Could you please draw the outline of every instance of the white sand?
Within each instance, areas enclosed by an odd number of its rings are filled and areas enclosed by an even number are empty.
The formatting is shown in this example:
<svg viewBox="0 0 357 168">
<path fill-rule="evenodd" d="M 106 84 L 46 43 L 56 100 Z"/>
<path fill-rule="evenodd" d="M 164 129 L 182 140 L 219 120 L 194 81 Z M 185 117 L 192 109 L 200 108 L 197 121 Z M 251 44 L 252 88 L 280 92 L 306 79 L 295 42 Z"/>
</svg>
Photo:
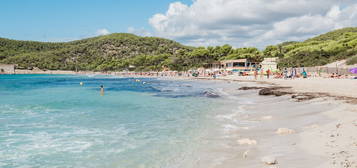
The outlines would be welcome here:
<svg viewBox="0 0 357 168">
<path fill-rule="evenodd" d="M 242 159 L 238 159 L 225 162 L 221 167 L 229 168 L 233 166 L 254 168 L 263 167 L 270 167 L 261 163 L 261 158 L 266 156 L 276 158 L 278 162 L 277 167 L 302 168 L 357 168 L 357 105 L 347 103 L 330 98 L 321 98 L 303 102 L 295 102 L 291 101 L 289 96 L 278 97 L 272 96 L 262 98 L 265 99 L 272 99 L 260 103 L 268 103 L 264 106 L 250 107 L 250 110 L 257 112 L 244 119 L 259 121 L 259 125 L 244 132 L 240 131 L 240 135 L 252 138 L 259 142 L 254 149 L 248 144 L 246 149 L 242 148 L 243 155 Z M 275 79 L 267 79 L 257 80 L 271 83 L 276 85 L 292 87 L 292 91 L 299 92 L 326 93 L 337 96 L 345 96 L 357 98 L 357 80 L 347 79 L 330 79 L 317 78 L 313 79 L 297 79 L 293 80 Z M 243 81 L 252 81 L 252 77 L 234 77 L 230 76 L 223 79 L 231 79 Z M 295 130 L 285 134 L 276 134 L 278 129 L 283 130 Z M 243 83 L 247 86 L 257 86 L 257 83 Z M 240 91 L 243 92 L 251 92 L 257 94 L 257 91 Z M 265 120 L 266 116 L 269 116 L 269 120 Z"/>
<path fill-rule="evenodd" d="M 297 79 L 291 80 L 277 79 L 263 80 L 269 82 L 283 86 L 287 86 L 292 87 L 294 91 L 301 92 L 317 92 L 328 93 L 332 95 L 341 96 L 357 97 L 357 80 L 349 79 L 338 79 L 318 78 L 313 78 L 309 79 Z"/>
<path fill-rule="evenodd" d="M 331 167 L 346 167 L 357 168 L 357 105 L 336 104 L 336 101 L 331 103 L 337 106 L 337 107 L 322 114 L 326 115 L 332 119 L 330 123 L 314 127 L 306 128 L 300 135 L 302 140 L 300 146 L 310 153 L 317 155 L 323 156 L 328 161 L 323 164 L 319 165 L 320 168 Z"/>
<path fill-rule="evenodd" d="M 303 78 L 295 79 L 274 79 L 258 78 L 258 80 L 254 80 L 251 76 L 246 77 L 238 76 L 231 76 L 222 77 L 219 79 L 238 80 L 242 81 L 259 82 L 265 82 L 281 86 L 292 87 L 293 90 L 297 92 L 301 92 L 324 93 L 328 93 L 332 95 L 353 97 L 357 98 L 357 79 L 344 79 L 322 78 L 315 78 L 301 79 Z"/>
</svg>

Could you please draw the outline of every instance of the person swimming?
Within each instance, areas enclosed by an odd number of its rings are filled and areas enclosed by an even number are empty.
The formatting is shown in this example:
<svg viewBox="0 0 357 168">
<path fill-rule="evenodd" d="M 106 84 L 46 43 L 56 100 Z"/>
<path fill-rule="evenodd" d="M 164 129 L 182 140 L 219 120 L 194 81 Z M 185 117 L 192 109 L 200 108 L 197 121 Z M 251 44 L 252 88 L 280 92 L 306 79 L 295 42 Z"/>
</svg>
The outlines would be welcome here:
<svg viewBox="0 0 357 168">
<path fill-rule="evenodd" d="M 100 95 L 103 96 L 104 96 L 104 86 L 102 84 L 100 87 Z"/>
<path fill-rule="evenodd" d="M 79 83 L 81 87 L 82 86 L 85 84 L 82 82 Z"/>
</svg>

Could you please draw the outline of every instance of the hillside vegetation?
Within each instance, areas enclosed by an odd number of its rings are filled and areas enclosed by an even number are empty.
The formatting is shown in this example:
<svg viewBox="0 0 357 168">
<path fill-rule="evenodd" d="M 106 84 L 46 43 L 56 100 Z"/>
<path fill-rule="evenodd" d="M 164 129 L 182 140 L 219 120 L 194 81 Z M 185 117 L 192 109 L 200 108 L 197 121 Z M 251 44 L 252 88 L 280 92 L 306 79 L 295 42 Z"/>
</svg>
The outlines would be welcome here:
<svg viewBox="0 0 357 168">
<path fill-rule="evenodd" d="M 221 60 L 248 58 L 256 61 L 260 61 L 265 57 L 277 57 L 281 58 L 279 64 L 282 67 L 299 66 L 311 66 L 322 65 L 342 59 L 347 59 L 347 63 L 352 64 L 357 63 L 357 28 L 346 28 L 327 33 L 307 40 L 302 42 L 287 42 L 276 45 L 269 46 L 262 51 L 254 47 L 246 48 L 239 48 L 235 49 L 228 45 L 212 47 L 192 47 L 184 46 L 174 41 L 160 38 L 150 37 L 140 37 L 132 34 L 118 33 L 75 41 L 62 43 L 39 42 L 29 41 L 20 41 L 0 38 L 0 62 L 16 64 L 21 68 L 30 69 L 34 67 L 51 70 L 82 70 L 105 71 L 118 71 L 130 69 L 138 71 L 161 70 L 164 68 L 168 68 L 172 70 L 186 70 L 203 66 L 209 63 Z"/>
<path fill-rule="evenodd" d="M 347 59 L 347 63 L 352 64 L 357 63 L 356 59 L 357 55 L 357 28 L 344 28 L 321 35 L 307 40 L 303 42 L 292 42 L 284 43 L 274 46 L 268 46 L 264 52 L 265 56 L 276 56 L 282 58 L 279 64 L 283 67 L 298 66 L 318 66 L 327 64 L 338 60 Z"/>
<path fill-rule="evenodd" d="M 0 39 L 0 60 L 4 63 L 13 63 L 17 64 L 21 67 L 26 68 L 37 67 L 41 69 L 48 69 L 53 70 L 57 69 L 66 70 L 96 70 L 100 71 L 113 70 L 122 70 L 129 66 L 132 62 L 143 61 L 142 59 L 147 59 L 145 66 L 159 66 L 158 63 L 173 55 L 177 52 L 181 50 L 186 52 L 192 49 L 190 47 L 186 47 L 176 42 L 160 38 L 146 37 L 140 37 L 130 34 L 112 34 L 110 35 L 102 36 L 64 43 L 51 43 L 27 41 L 20 41 L 5 39 Z M 154 69 L 157 67 L 148 67 Z"/>
</svg>

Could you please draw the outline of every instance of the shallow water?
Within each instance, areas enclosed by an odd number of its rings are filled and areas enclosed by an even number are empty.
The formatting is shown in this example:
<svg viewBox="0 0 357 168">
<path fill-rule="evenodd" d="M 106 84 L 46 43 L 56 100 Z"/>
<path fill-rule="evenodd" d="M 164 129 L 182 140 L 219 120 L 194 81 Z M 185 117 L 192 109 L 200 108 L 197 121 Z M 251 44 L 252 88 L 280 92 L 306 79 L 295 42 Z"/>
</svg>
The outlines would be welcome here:
<svg viewBox="0 0 357 168">
<path fill-rule="evenodd" d="M 23 167 L 43 167 L 50 168 L 54 167 L 113 168 L 146 168 L 197 167 L 197 163 L 205 159 L 214 162 L 220 159 L 217 155 L 204 157 L 202 149 L 207 149 L 216 143 L 213 139 L 218 134 L 221 117 L 227 117 L 216 110 L 228 103 L 220 98 L 210 98 L 205 96 L 205 91 L 218 92 L 219 84 L 210 82 L 173 81 L 152 79 L 143 79 L 121 78 L 109 76 L 96 76 L 92 77 L 84 76 L 58 75 L 0 75 L 0 167 L 4 168 Z M 99 85 L 105 85 L 105 96 L 100 96 Z M 84 82 L 84 86 L 80 86 L 79 82 Z"/>
</svg>

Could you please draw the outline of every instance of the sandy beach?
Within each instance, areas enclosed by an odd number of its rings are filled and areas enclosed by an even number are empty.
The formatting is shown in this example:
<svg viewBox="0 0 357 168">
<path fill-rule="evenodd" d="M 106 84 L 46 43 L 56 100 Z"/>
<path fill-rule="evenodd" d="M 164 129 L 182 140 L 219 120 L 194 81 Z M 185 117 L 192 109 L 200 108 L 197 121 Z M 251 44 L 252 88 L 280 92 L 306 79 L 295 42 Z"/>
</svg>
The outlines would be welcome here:
<svg viewBox="0 0 357 168">
<path fill-rule="evenodd" d="M 237 164 L 241 167 L 292 167 L 297 168 L 314 167 L 318 168 L 341 167 L 346 168 L 348 167 L 357 168 L 357 106 L 354 101 L 347 103 L 342 97 L 353 99 L 357 98 L 357 81 L 346 79 L 299 79 L 293 80 L 271 79 L 264 79 L 253 82 L 252 78 L 232 76 L 220 78 L 224 80 L 240 81 L 238 86 L 253 87 L 292 87 L 287 89 L 295 94 L 304 93 L 325 93 L 326 95 L 309 100 L 303 101 L 299 101 L 292 99 L 290 94 L 278 97 L 276 96 L 264 96 L 254 105 L 245 107 L 249 114 L 236 117 L 249 121 L 254 121 L 258 124 L 252 128 L 248 128 L 238 131 L 237 136 L 238 145 L 241 152 L 237 155 L 238 161 L 233 159 L 222 166 L 229 168 Z M 258 94 L 258 90 L 246 90 L 240 92 L 246 96 L 249 94 Z"/>
<path fill-rule="evenodd" d="M 326 93 L 337 96 L 345 96 L 357 98 L 357 80 L 349 79 L 343 79 L 321 78 L 311 78 L 305 79 L 299 78 L 291 80 L 292 79 L 283 80 L 285 79 L 268 79 L 264 78 L 262 79 L 258 78 L 258 80 L 254 80 L 253 77 L 229 76 L 225 77 L 220 78 L 222 79 L 239 80 L 244 81 L 265 82 L 280 86 L 289 87 L 291 87 L 292 90 L 296 92 L 303 92 L 322 93 Z"/>
<path fill-rule="evenodd" d="M 253 104 L 249 104 L 243 107 L 246 113 L 235 115 L 232 120 L 254 123 L 253 126 L 241 127 L 240 129 L 232 131 L 232 135 L 231 144 L 228 151 L 235 151 L 235 157 L 223 161 L 215 167 L 223 168 L 243 167 L 256 168 L 266 167 L 313 168 L 357 168 L 357 106 L 356 102 L 357 96 L 357 80 L 347 79 L 339 79 L 319 78 L 287 80 L 281 79 L 261 79 L 255 80 L 251 77 L 229 76 L 216 78 L 219 81 L 237 83 L 237 87 L 229 88 L 225 88 L 225 92 L 246 99 L 258 99 Z M 260 96 L 256 98 L 262 88 L 276 88 L 281 91 L 288 92 L 288 95 L 278 96 Z M 293 95 L 300 95 L 308 94 L 317 95 L 310 99 L 300 100 L 292 98 Z M 237 91 L 238 89 L 243 87 L 252 88 L 250 89 Z M 214 80 L 211 78 L 199 78 L 199 80 Z M 192 80 L 192 78 L 183 78 L 186 80 Z"/>
<path fill-rule="evenodd" d="M 347 79 L 337 79 L 319 78 L 287 80 L 281 79 L 261 79 L 255 80 L 251 77 L 229 76 L 216 78 L 216 82 L 223 82 L 234 83 L 234 87 L 224 88 L 224 92 L 235 97 L 239 101 L 254 99 L 256 101 L 241 108 L 246 112 L 234 115 L 230 119 L 250 123 L 254 123 L 253 125 L 241 126 L 237 129 L 233 129 L 224 147 L 214 150 L 213 155 L 230 156 L 215 165 L 206 165 L 204 159 L 198 162 L 196 167 L 203 167 L 232 168 L 239 167 L 260 168 L 264 167 L 313 168 L 357 168 L 357 105 L 355 100 L 357 99 L 357 80 Z M 258 96 L 259 92 L 262 88 L 270 88 L 272 87 L 282 87 L 281 91 L 288 92 L 288 94 L 280 96 Z M 214 80 L 211 78 L 159 77 L 159 79 L 174 80 Z M 291 97 L 299 94 L 317 94 L 318 96 L 304 100 L 299 100 Z M 238 90 L 243 87 L 256 87 L 260 89 Z"/>
</svg>

